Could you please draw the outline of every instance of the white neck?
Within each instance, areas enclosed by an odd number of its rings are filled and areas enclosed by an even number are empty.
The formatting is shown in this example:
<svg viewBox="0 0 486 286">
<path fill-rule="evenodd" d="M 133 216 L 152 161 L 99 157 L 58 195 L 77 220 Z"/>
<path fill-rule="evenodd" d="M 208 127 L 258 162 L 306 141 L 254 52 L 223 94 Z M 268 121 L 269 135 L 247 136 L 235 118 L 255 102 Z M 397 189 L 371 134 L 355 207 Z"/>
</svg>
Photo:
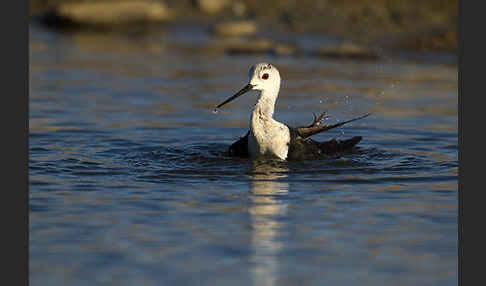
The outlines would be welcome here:
<svg viewBox="0 0 486 286">
<path fill-rule="evenodd" d="M 256 104 L 253 113 L 255 115 L 268 117 L 266 118 L 273 118 L 277 96 L 278 96 L 279 88 L 275 89 L 277 90 L 264 90 L 262 91 Z"/>
<path fill-rule="evenodd" d="M 288 145 L 290 141 L 290 135 L 288 127 L 281 123 L 274 120 L 273 117 L 278 92 L 278 88 L 270 91 L 266 90 L 262 91 L 252 114 L 250 124 L 250 135 L 248 143 L 248 149 L 251 156 L 256 157 L 264 155 L 270 155 L 275 156 L 283 160 L 287 159 Z"/>
</svg>

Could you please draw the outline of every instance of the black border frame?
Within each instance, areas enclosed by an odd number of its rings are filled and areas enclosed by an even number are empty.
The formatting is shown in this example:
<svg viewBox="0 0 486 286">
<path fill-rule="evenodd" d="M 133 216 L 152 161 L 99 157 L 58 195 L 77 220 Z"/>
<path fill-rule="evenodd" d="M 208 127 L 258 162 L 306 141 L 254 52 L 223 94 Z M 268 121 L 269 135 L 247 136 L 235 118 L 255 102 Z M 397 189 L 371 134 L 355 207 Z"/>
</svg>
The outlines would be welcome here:
<svg viewBox="0 0 486 286">
<path fill-rule="evenodd" d="M 480 285 L 484 278 L 483 264 L 480 255 L 484 253 L 480 247 L 485 242 L 485 237 L 482 233 L 482 224 L 480 223 L 482 211 L 485 207 L 480 197 L 482 190 L 483 166 L 476 166 L 483 155 L 483 140 L 473 137 L 479 135 L 483 131 L 480 125 L 482 119 L 483 107 L 480 102 L 485 83 L 481 57 L 486 49 L 483 39 L 484 16 L 481 15 L 484 11 L 480 1 L 471 1 L 459 0 L 458 14 L 459 18 L 458 53 L 459 64 L 458 69 L 458 138 L 459 160 L 458 183 L 458 277 L 459 285 Z M 468 259 L 466 264 L 464 257 Z"/>
<path fill-rule="evenodd" d="M 2 86 L 2 110 L 1 114 L 2 130 L 2 161 L 4 169 L 2 173 L 3 183 L 3 204 L 1 216 L 4 228 L 2 232 L 4 266 L 2 270 L 4 283 L 14 285 L 29 285 L 29 279 L 29 239 L 28 234 L 29 230 L 28 161 L 29 150 L 28 131 L 28 103 L 29 82 L 28 80 L 29 60 L 28 40 L 29 36 L 28 26 L 29 22 L 29 1 L 10 1 L 5 3 L 2 12 L 3 24 L 0 29 L 2 37 L 2 71 L 3 75 Z"/>
<path fill-rule="evenodd" d="M 463 146 L 463 131 L 462 127 L 463 121 L 463 102 L 462 98 L 463 86 L 463 72 L 461 69 L 463 62 L 463 34 L 464 26 L 463 22 L 464 16 L 464 11 L 463 6 L 464 2 L 459 0 L 458 7 L 458 73 L 458 150 L 458 159 L 459 163 L 458 174 L 458 285 L 467 285 L 464 283 L 463 268 L 463 234 L 464 236 L 463 227 L 464 223 L 463 218 L 463 192 L 464 190 L 461 177 L 463 177 L 463 166 L 462 162 L 463 152 L 460 151 Z"/>
</svg>

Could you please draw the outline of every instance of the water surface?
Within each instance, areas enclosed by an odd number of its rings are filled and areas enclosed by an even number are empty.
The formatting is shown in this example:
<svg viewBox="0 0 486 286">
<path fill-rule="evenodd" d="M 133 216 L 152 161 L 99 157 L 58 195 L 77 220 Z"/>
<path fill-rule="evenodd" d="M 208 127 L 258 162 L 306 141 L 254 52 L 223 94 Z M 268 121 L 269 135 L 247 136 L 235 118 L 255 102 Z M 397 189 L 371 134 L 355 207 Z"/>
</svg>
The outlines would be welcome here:
<svg viewBox="0 0 486 286">
<path fill-rule="evenodd" d="M 336 60 L 307 57 L 231 56 L 215 51 L 204 32 L 169 29 L 159 35 L 142 38 L 84 33 L 62 34 L 31 25 L 30 29 L 29 104 L 29 217 L 30 221 L 29 278 L 32 285 L 457 285 L 457 170 L 458 166 L 457 67 L 447 62 L 398 59 L 371 61 Z M 358 152 L 333 159 L 296 162 L 258 161 L 229 158 L 223 154 L 230 144 L 246 133 L 251 109 L 256 99 L 256 92 L 243 96 L 214 114 L 213 107 L 246 84 L 249 66 L 261 61 L 269 61 L 278 67 L 283 80 L 275 118 L 294 126 L 310 124 L 314 113 L 328 111 L 328 124 L 374 111 L 372 116 L 317 136 L 317 140 L 363 136 Z"/>
</svg>

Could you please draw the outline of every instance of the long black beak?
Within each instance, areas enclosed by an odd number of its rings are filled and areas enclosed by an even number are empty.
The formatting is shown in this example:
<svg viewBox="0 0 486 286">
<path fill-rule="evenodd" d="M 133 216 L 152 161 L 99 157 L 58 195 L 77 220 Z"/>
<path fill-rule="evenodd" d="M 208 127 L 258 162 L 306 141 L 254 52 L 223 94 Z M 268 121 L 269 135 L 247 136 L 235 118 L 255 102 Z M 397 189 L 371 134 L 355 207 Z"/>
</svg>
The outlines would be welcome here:
<svg viewBox="0 0 486 286">
<path fill-rule="evenodd" d="M 244 87 L 234 95 L 229 98 L 223 102 L 219 104 L 216 108 L 219 108 L 240 96 L 249 91 L 252 90 L 252 89 L 254 86 L 250 84 L 248 84 Z"/>
</svg>

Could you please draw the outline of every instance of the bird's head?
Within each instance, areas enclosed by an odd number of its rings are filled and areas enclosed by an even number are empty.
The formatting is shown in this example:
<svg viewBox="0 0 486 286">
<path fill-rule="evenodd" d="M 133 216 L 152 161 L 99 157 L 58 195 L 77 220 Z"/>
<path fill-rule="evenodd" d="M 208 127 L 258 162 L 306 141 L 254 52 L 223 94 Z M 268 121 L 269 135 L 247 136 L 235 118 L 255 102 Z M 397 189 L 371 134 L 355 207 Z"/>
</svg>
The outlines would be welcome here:
<svg viewBox="0 0 486 286">
<path fill-rule="evenodd" d="M 263 91 L 270 91 L 276 97 L 278 93 L 280 86 L 280 75 L 278 69 L 274 66 L 268 63 L 259 63 L 254 65 L 250 68 L 249 75 L 249 83 L 234 95 L 218 105 L 216 108 L 219 108 L 233 100 L 249 91 L 254 90 Z"/>
</svg>

